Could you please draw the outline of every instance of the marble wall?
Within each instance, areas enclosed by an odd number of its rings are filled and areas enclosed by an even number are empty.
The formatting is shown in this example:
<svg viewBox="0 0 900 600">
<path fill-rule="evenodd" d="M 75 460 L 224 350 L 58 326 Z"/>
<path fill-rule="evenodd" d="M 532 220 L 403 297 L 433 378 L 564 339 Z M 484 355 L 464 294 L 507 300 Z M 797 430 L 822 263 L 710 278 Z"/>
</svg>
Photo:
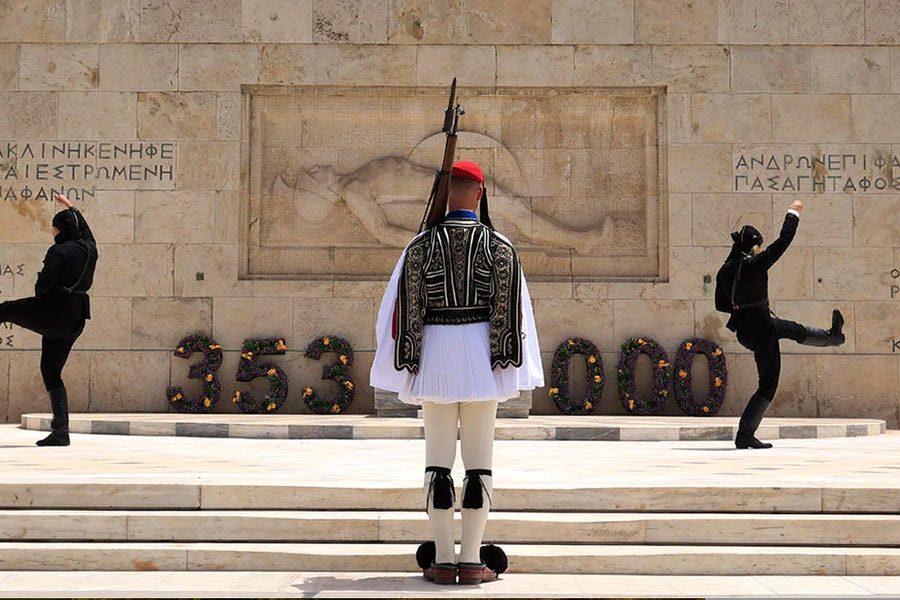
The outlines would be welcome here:
<svg viewBox="0 0 900 600">
<path fill-rule="evenodd" d="M 610 383 L 620 343 L 631 335 L 652 335 L 673 353 L 679 341 L 694 334 L 716 338 L 727 350 L 732 382 L 722 414 L 737 414 L 756 381 L 752 356 L 737 345 L 713 307 L 711 277 L 728 251 L 728 233 L 749 221 L 773 239 L 788 205 L 797 197 L 806 203 L 798 238 L 771 275 L 774 310 L 781 316 L 824 327 L 835 305 L 847 315 L 847 343 L 839 349 L 814 349 L 786 343 L 782 382 L 772 415 L 878 417 L 900 426 L 900 189 L 900 12 L 893 0 L 375 0 L 9 0 L 0 6 L 0 300 L 28 296 L 50 238 L 51 192 L 65 187 L 93 224 L 102 249 L 93 297 L 94 314 L 65 372 L 74 411 L 166 411 L 165 385 L 185 382 L 188 362 L 171 355 L 180 337 L 195 330 L 211 331 L 227 351 L 221 373 L 227 395 L 216 410 L 231 411 L 230 394 L 244 337 L 285 336 L 289 352 L 278 360 L 294 383 L 286 412 L 305 411 L 298 390 L 318 382 L 321 364 L 302 357 L 305 345 L 321 332 L 344 335 L 356 348 L 354 412 L 373 412 L 373 393 L 366 383 L 374 346 L 374 319 L 385 281 L 371 276 L 296 278 L 296 273 L 251 271 L 248 253 L 250 164 L 249 90 L 273 86 L 426 88 L 445 85 L 455 75 L 465 87 L 587 89 L 616 88 L 660 90 L 663 171 L 657 245 L 662 255 L 658 277 L 572 271 L 574 262 L 535 262 L 531 287 L 546 366 L 558 341 L 581 334 L 600 346 Z M 0 327 L 0 420 L 16 421 L 22 412 L 48 408 L 37 374 L 39 338 L 24 331 Z M 599 412 L 622 414 L 613 385 L 608 386 Z M 559 184 L 569 184 L 572 158 L 556 155 Z M 534 412 L 554 413 L 545 389 L 534 393 Z"/>
</svg>

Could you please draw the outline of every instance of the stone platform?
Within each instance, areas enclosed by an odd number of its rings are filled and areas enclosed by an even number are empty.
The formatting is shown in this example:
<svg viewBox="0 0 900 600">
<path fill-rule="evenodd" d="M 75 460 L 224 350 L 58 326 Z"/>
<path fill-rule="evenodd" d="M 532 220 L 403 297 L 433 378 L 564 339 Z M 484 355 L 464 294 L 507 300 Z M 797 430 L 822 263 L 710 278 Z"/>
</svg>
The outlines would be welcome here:
<svg viewBox="0 0 900 600">
<path fill-rule="evenodd" d="M 70 415 L 70 430 L 75 433 L 156 436 L 283 439 L 423 439 L 424 433 L 421 419 L 404 417 L 380 418 L 373 415 L 264 415 L 152 413 L 88 413 Z M 567 416 L 532 416 L 527 419 L 498 418 L 495 439 L 502 440 L 667 441 L 734 440 L 738 419 L 734 417 L 705 417 Z M 770 440 L 857 437 L 883 434 L 886 430 L 884 420 L 858 419 L 766 418 L 760 428 L 758 437 Z M 49 431 L 51 414 L 24 414 L 21 423 L 24 429 Z"/>
</svg>

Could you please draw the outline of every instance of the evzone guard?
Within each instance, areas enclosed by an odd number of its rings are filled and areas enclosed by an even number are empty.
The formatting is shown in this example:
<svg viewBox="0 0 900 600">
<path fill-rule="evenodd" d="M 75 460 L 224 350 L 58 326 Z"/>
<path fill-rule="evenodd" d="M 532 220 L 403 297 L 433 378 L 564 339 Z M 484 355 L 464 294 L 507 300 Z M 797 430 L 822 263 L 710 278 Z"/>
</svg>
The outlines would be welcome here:
<svg viewBox="0 0 900 600">
<path fill-rule="evenodd" d="M 506 567 L 506 556 L 497 546 L 481 546 L 493 490 L 492 454 L 497 403 L 519 396 L 520 391 L 543 386 L 543 373 L 530 298 L 516 251 L 511 242 L 492 228 L 481 166 L 469 161 L 452 163 L 455 148 L 456 120 L 461 112 L 451 96 L 450 110 L 458 113 L 444 126 L 449 138 L 444 164 L 437 177 L 424 230 L 406 246 L 393 272 L 379 310 L 376 329 L 377 348 L 370 376 L 372 387 L 397 392 L 400 401 L 422 406 L 425 437 L 425 499 L 433 540 L 421 545 L 416 557 L 426 579 L 442 584 L 476 584 L 494 580 Z M 458 430 L 466 476 L 462 488 L 462 535 L 458 561 L 455 551 L 453 526 L 455 489 L 451 471 L 455 461 Z"/>
<path fill-rule="evenodd" d="M 731 314 L 726 327 L 735 333 L 740 344 L 753 352 L 759 378 L 758 388 L 749 400 L 739 422 L 735 443 L 737 448 L 771 448 L 773 444 L 762 442 L 754 436 L 767 409 L 774 398 L 779 379 L 781 362 L 779 339 L 790 339 L 804 345 L 817 346 L 839 346 L 846 340 L 842 332 L 844 320 L 839 310 L 833 310 L 831 328 L 827 330 L 813 328 L 774 316 L 769 306 L 768 283 L 768 271 L 786 251 L 796 233 L 803 204 L 799 199 L 791 204 L 786 215 L 778 238 L 762 251 L 763 237 L 754 226 L 746 225 L 731 234 L 733 245 L 729 255 L 717 274 L 715 300 L 717 310 Z"/>
</svg>

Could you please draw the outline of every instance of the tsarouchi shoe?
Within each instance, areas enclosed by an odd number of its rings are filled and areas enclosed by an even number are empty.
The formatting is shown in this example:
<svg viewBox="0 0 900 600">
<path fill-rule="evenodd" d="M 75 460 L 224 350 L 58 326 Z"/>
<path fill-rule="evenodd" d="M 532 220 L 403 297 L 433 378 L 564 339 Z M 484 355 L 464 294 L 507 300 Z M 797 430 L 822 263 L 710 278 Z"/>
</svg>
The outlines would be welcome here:
<svg viewBox="0 0 900 600">
<path fill-rule="evenodd" d="M 457 565 L 450 563 L 432 563 L 432 565 L 423 570 L 423 574 L 426 580 L 431 581 L 437 584 L 456 584 L 457 580 Z"/>
<path fill-rule="evenodd" d="M 483 563 L 460 563 L 458 572 L 460 584 L 478 584 L 493 581 L 498 578 L 498 574 L 489 568 Z"/>
</svg>

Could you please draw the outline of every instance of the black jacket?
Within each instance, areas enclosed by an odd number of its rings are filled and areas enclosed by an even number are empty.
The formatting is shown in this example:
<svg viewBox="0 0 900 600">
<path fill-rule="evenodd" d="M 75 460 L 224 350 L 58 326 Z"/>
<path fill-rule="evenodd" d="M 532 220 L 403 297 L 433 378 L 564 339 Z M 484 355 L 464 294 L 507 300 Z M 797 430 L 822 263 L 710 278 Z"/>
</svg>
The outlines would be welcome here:
<svg viewBox="0 0 900 600">
<path fill-rule="evenodd" d="M 794 238 L 800 219 L 790 211 L 786 216 L 778 238 L 758 254 L 754 256 L 744 254 L 736 244 L 717 274 L 716 297 L 716 309 L 731 314 L 727 327 L 733 331 L 763 326 L 771 317 L 768 305 L 768 271 L 784 253 Z M 735 277 L 740 274 L 736 285 L 734 285 Z M 732 289 L 735 295 L 732 299 Z M 734 309 L 735 304 L 740 308 Z"/>
<path fill-rule="evenodd" d="M 55 244 L 49 248 L 45 257 L 43 269 L 38 273 L 34 296 L 44 299 L 53 309 L 56 317 L 75 320 L 90 319 L 90 304 L 87 292 L 92 284 L 98 253 L 95 239 L 85 219 L 77 209 L 72 208 L 78 223 L 78 234 L 57 236 Z"/>
</svg>

